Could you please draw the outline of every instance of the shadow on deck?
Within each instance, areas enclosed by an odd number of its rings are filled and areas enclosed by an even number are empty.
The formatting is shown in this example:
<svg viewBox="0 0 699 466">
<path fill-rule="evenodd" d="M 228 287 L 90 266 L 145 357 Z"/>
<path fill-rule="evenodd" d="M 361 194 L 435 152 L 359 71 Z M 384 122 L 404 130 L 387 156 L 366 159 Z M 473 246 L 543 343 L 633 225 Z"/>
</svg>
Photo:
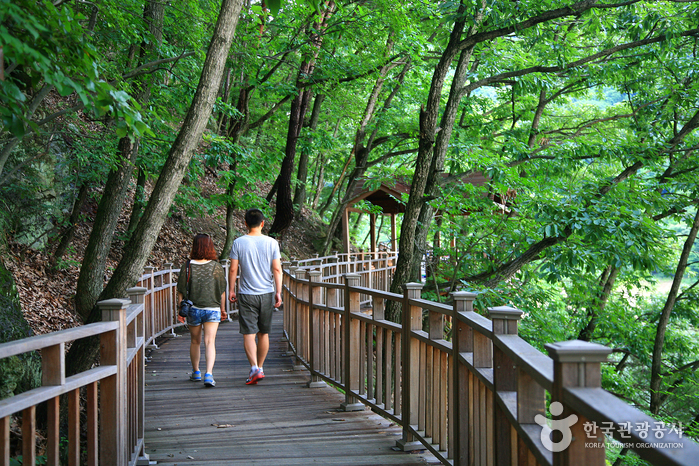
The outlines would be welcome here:
<svg viewBox="0 0 699 466">
<path fill-rule="evenodd" d="M 277 311 L 270 341 L 270 352 L 264 366 L 266 378 L 257 385 L 248 386 L 244 383 L 249 370 L 237 321 L 222 323 L 217 336 L 217 358 L 214 370 L 215 388 L 205 388 L 201 382 L 189 382 L 189 337 L 187 333 L 177 338 L 166 339 L 146 366 L 145 437 L 146 452 L 160 465 L 254 465 L 305 465 L 309 464 L 338 465 L 411 465 L 440 464 L 431 455 L 420 452 L 412 454 L 391 450 L 402 436 L 400 427 L 370 411 L 350 412 L 338 411 L 345 397 L 333 388 L 306 388 L 310 373 L 306 371 L 293 371 L 291 357 L 282 356 L 285 348 L 282 340 L 282 313 Z"/>
</svg>

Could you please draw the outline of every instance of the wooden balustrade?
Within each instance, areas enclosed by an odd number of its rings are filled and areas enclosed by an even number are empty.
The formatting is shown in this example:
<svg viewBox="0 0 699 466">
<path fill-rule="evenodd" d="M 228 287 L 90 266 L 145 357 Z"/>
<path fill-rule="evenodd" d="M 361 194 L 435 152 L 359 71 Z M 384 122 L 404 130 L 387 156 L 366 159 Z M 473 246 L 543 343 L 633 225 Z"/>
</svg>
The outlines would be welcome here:
<svg viewBox="0 0 699 466">
<path fill-rule="evenodd" d="M 329 257 L 283 265 L 284 335 L 297 369 L 310 370 L 309 388 L 332 384 L 346 393 L 341 408 L 348 411 L 370 408 L 402 426 L 403 432 L 396 445 L 404 450 L 427 449 L 447 465 L 603 465 L 605 433 L 628 445 L 643 458 L 660 465 L 693 465 L 699 455 L 699 445 L 672 430 L 664 432 L 662 441 L 655 442 L 633 426 L 658 424 L 655 420 L 601 389 L 601 366 L 611 350 L 597 344 L 577 341 L 548 344 L 546 356 L 518 337 L 518 322 L 523 312 L 509 307 L 489 308 L 490 320 L 473 311 L 474 293 L 454 292 L 452 306 L 421 299 L 422 283 L 406 283 L 402 296 L 368 286 L 389 287 L 396 258 L 388 253 L 375 253 L 368 260 L 360 255 L 348 256 L 348 263 Z M 119 465 L 147 462 L 143 446 L 144 378 L 144 348 L 176 325 L 175 288 L 169 263 L 162 272 L 148 267 L 137 288 L 129 289 L 130 301 L 117 299 L 100 302 L 102 322 L 0 345 L 0 359 L 41 349 L 42 359 L 42 387 L 0 401 L 0 466 L 10 465 L 10 417 L 21 413 L 24 463 L 36 463 L 36 405 L 48 403 L 47 464 L 59 465 L 59 397 L 67 395 L 69 464 L 79 464 L 81 451 L 86 450 L 88 464 Z M 101 341 L 101 365 L 71 377 L 65 377 L 65 343 L 78 339 L 98 336 Z M 86 392 L 87 442 L 80 446 L 80 391 Z M 402 323 L 385 320 L 385 301 L 394 301 L 402 307 Z M 546 391 L 551 394 L 551 429 L 545 427 Z"/>
<path fill-rule="evenodd" d="M 655 442 L 634 430 L 624 435 L 623 426 L 658 422 L 601 389 L 601 365 L 611 350 L 595 343 L 576 341 L 547 345 L 549 356 L 538 351 L 518 336 L 518 323 L 523 311 L 508 307 L 490 308 L 490 320 L 473 311 L 474 293 L 454 292 L 452 306 L 421 299 L 422 283 L 406 283 L 402 296 L 369 286 L 388 288 L 395 259 L 386 254 L 366 260 L 355 254 L 348 263 L 328 258 L 284 265 L 285 335 L 297 369 L 310 370 L 309 388 L 331 384 L 345 393 L 344 410 L 363 410 L 366 406 L 403 426 L 403 435 L 396 445 L 404 450 L 427 449 L 445 464 L 464 465 L 568 465 L 601 466 L 605 464 L 605 437 L 602 426 L 616 439 L 626 444 L 643 458 L 660 465 L 694 465 L 699 454 L 699 445 L 676 432 L 666 431 L 662 442 Z M 403 321 L 399 324 L 384 319 L 385 301 L 400 303 Z M 546 425 L 546 391 L 551 395 L 551 428 Z"/>
<path fill-rule="evenodd" d="M 98 306 L 102 312 L 102 322 L 0 344 L 0 358 L 4 359 L 34 351 L 41 351 L 42 363 L 42 382 L 40 387 L 0 401 L 0 466 L 10 465 L 10 418 L 21 413 L 23 464 L 36 464 L 36 406 L 47 402 L 47 435 L 46 464 L 59 466 L 61 434 L 59 430 L 60 397 L 65 395 L 68 426 L 67 435 L 68 440 L 67 453 L 69 465 L 81 465 L 81 451 L 87 451 L 87 465 L 120 466 L 149 462 L 144 450 L 144 388 L 145 308 L 144 299 L 146 288 L 138 287 L 128 290 L 130 300 L 115 299 L 98 302 Z M 65 376 L 65 344 L 76 339 L 99 337 L 101 353 L 99 366 L 71 376 Z M 81 445 L 80 434 L 80 391 L 85 390 L 87 422 L 86 427 L 87 441 Z"/>
</svg>

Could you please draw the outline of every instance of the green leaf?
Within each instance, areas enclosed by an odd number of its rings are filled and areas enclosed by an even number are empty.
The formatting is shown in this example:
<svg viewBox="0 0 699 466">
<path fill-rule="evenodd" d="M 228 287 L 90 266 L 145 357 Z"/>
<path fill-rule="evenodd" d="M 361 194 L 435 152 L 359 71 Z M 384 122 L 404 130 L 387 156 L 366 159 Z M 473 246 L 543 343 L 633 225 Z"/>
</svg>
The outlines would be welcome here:
<svg viewBox="0 0 699 466">
<path fill-rule="evenodd" d="M 18 138 L 22 138 L 25 134 L 25 129 L 24 122 L 17 115 L 13 114 L 9 129 L 14 136 Z"/>
<path fill-rule="evenodd" d="M 270 13 L 271 16 L 276 17 L 281 7 L 281 0 L 267 0 L 266 3 L 269 9 Z"/>
</svg>

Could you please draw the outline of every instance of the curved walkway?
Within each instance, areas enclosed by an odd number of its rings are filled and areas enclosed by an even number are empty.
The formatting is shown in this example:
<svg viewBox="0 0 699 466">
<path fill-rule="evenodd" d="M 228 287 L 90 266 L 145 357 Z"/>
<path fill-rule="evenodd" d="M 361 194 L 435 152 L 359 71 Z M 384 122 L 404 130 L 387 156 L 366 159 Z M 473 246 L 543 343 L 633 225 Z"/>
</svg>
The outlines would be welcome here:
<svg viewBox="0 0 699 466">
<path fill-rule="evenodd" d="M 249 370 L 237 321 L 222 323 L 217 338 L 217 358 L 214 371 L 216 388 L 204 388 L 202 382 L 189 382 L 189 334 L 163 341 L 159 349 L 151 353 L 151 360 L 146 367 L 145 418 L 145 450 L 158 465 L 267 465 L 284 466 L 316 464 L 329 465 L 411 465 L 440 464 L 424 452 L 408 453 L 392 450 L 401 433 L 399 427 L 370 411 L 352 412 L 338 411 L 345 397 L 333 388 L 306 388 L 309 377 L 308 371 L 292 371 L 292 358 L 283 356 L 284 344 L 281 340 L 282 312 L 276 312 L 274 333 L 270 335 L 270 352 L 264 366 L 266 378 L 257 385 L 244 385 Z"/>
</svg>

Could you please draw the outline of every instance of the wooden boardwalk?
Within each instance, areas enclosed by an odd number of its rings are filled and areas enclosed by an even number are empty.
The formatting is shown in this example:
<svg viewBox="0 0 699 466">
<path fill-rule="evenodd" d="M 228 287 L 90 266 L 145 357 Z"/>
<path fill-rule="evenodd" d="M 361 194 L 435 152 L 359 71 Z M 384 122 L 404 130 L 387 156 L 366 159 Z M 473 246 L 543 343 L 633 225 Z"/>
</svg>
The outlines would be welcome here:
<svg viewBox="0 0 699 466">
<path fill-rule="evenodd" d="M 282 356 L 285 344 L 281 341 L 282 327 L 282 313 L 277 311 L 270 341 L 270 352 L 264 366 L 266 378 L 257 385 L 244 385 L 249 370 L 237 321 L 221 324 L 217 337 L 217 358 L 214 370 L 216 388 L 205 388 L 202 383 L 189 381 L 189 335 L 167 339 L 154 351 L 146 368 L 145 423 L 146 452 L 160 465 L 305 465 L 312 464 L 335 465 L 411 465 L 439 464 L 433 457 L 422 452 L 408 453 L 393 450 L 396 440 L 400 439 L 400 428 L 369 410 L 358 412 L 343 412 L 338 409 L 345 396 L 332 388 L 306 388 L 310 373 L 306 371 L 293 371 L 291 357 Z M 202 343 L 202 369 L 204 348 Z"/>
</svg>

